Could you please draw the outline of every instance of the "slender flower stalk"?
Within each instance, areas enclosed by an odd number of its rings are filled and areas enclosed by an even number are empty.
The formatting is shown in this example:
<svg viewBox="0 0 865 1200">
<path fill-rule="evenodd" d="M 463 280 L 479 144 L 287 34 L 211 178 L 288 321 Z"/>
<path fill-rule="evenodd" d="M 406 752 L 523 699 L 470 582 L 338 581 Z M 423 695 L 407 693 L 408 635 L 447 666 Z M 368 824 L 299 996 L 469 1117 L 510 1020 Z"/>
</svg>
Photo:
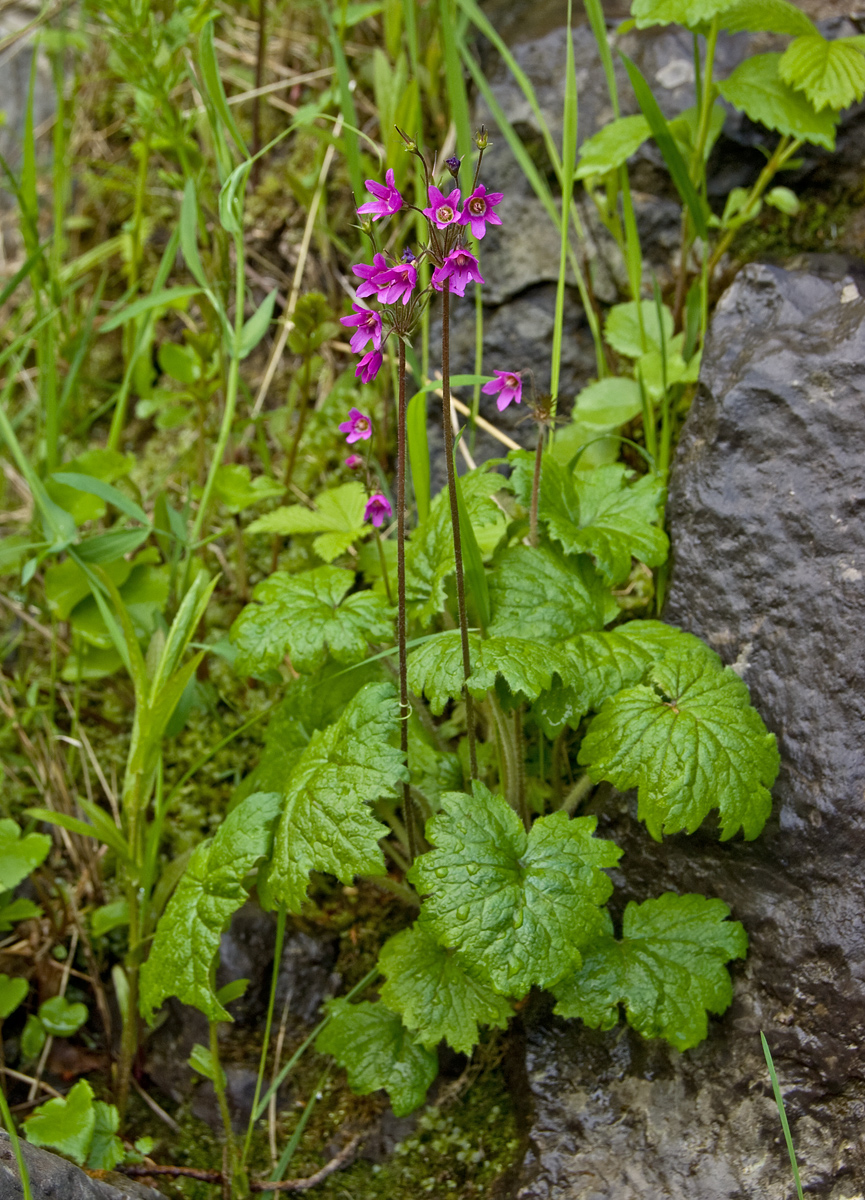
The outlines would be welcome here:
<svg viewBox="0 0 865 1200">
<path fill-rule="evenodd" d="M 400 747 L 407 764 L 408 758 L 408 723 L 410 712 L 407 678 L 406 625 L 405 523 L 406 431 L 406 375 L 405 342 L 399 337 L 398 378 L 399 382 L 397 424 L 398 435 L 397 488 L 397 544 L 398 612 L 397 628 L 400 689 Z M 409 844 L 410 858 L 414 861 L 418 849 L 414 805 L 411 797 L 409 781 L 403 782 L 403 808 Z"/>
<path fill-rule="evenodd" d="M 538 544 L 538 512 L 542 461 L 545 438 L 545 431 L 543 425 L 539 424 L 538 429 L 538 438 L 535 457 L 530 510 L 530 544 L 535 548 Z"/>
<path fill-rule="evenodd" d="M 449 282 L 442 291 L 442 416 L 455 556 L 456 584 L 462 650 L 464 681 L 463 694 L 465 705 L 471 776 L 473 780 L 478 778 L 473 699 L 466 684 L 471 670 L 460 530 L 455 477 L 453 437 L 451 418 L 449 354 L 450 290 Z"/>
</svg>

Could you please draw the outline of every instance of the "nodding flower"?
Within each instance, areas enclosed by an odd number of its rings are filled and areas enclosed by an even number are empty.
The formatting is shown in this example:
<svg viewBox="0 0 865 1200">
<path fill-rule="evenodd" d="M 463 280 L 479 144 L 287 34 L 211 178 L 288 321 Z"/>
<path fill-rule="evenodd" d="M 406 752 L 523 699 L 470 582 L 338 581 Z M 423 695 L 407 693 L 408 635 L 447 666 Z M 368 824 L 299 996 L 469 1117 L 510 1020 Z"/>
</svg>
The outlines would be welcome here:
<svg viewBox="0 0 865 1200">
<path fill-rule="evenodd" d="M 364 514 L 364 520 L 370 520 L 376 528 L 380 528 L 385 520 L 392 518 L 392 505 L 382 493 L 374 493 L 367 502 Z"/>
<path fill-rule="evenodd" d="M 485 394 L 494 395 L 498 392 L 497 407 L 500 412 L 507 408 L 512 401 L 520 405 L 522 393 L 521 372 L 494 370 L 494 379 L 483 385 L 482 390 Z"/>
<path fill-rule="evenodd" d="M 372 423 L 370 417 L 360 412 L 355 406 L 350 409 L 348 420 L 339 425 L 339 430 L 346 435 L 346 444 L 352 444 L 361 440 L 368 440 L 372 434 Z M 357 455 L 351 455 L 350 458 L 360 460 Z M 355 462 L 350 465 L 357 465 Z"/>
<path fill-rule="evenodd" d="M 351 469 L 355 469 L 361 466 L 363 462 L 362 456 L 352 453 L 345 460 L 344 465 Z"/>
<path fill-rule="evenodd" d="M 375 379 L 382 364 L 383 359 L 382 354 L 378 351 L 373 350 L 366 353 L 360 360 L 355 371 L 355 375 L 360 378 L 362 383 L 366 384 L 371 382 Z"/>
<path fill-rule="evenodd" d="M 452 190 L 447 197 L 436 186 L 430 186 L 428 191 L 429 207 L 422 210 L 424 215 L 440 229 L 444 228 L 457 222 L 460 216 L 460 204 L 461 194 L 459 188 Z"/>
<path fill-rule="evenodd" d="M 485 283 L 480 273 L 478 261 L 468 250 L 462 247 L 458 247 L 446 256 L 441 266 L 435 269 L 432 275 L 432 283 L 436 290 L 441 290 L 445 280 L 449 280 L 449 290 L 456 295 L 461 297 L 465 295 L 465 288 L 469 282 Z"/>
<path fill-rule="evenodd" d="M 360 354 L 371 339 L 375 350 L 380 350 L 382 339 L 382 322 L 381 317 L 377 312 L 354 304 L 354 315 L 340 318 L 340 323 L 348 327 L 357 327 L 351 339 L 350 345 L 353 352 Z"/>
<path fill-rule="evenodd" d="M 487 222 L 492 225 L 502 225 L 501 218 L 494 212 L 494 208 L 503 200 L 503 193 L 487 193 L 484 185 L 480 183 L 466 200 L 458 223 L 463 226 L 470 224 L 473 235 L 479 239 L 484 237 Z"/>
<path fill-rule="evenodd" d="M 404 204 L 403 199 L 396 187 L 393 168 L 386 171 L 386 184 L 382 185 L 373 180 L 365 180 L 366 188 L 377 199 L 365 203 L 356 209 L 358 214 L 370 214 L 372 221 L 392 215 L 400 210 Z"/>
</svg>

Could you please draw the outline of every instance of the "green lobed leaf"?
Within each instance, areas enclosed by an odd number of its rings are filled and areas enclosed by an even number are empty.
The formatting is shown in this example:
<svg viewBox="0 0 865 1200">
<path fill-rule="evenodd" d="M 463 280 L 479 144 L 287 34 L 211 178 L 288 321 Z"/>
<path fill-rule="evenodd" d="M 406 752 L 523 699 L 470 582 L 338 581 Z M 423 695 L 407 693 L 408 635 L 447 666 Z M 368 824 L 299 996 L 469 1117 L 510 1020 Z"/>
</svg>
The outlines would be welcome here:
<svg viewBox="0 0 865 1200">
<path fill-rule="evenodd" d="M 117 1136 L 119 1127 L 119 1113 L 114 1105 L 96 1100 L 94 1104 L 94 1126 L 92 1139 L 87 1158 L 87 1167 L 91 1170 L 113 1170 L 125 1157 L 125 1150 L 121 1139 Z"/>
<path fill-rule="evenodd" d="M 634 0 L 631 6 L 631 13 L 639 29 L 656 25 L 679 24 L 692 28 L 709 21 L 715 16 L 724 13 L 736 0 Z"/>
<path fill-rule="evenodd" d="M 29 986 L 26 979 L 19 977 L 11 977 L 5 974 L 0 974 L 0 1021 L 6 1020 L 19 1006 L 27 994 Z"/>
<path fill-rule="evenodd" d="M 840 114 L 829 108 L 818 113 L 804 95 L 793 90 L 780 76 L 779 67 L 782 56 L 777 53 L 767 53 L 750 57 L 738 65 L 728 78 L 718 84 L 721 96 L 752 120 L 784 135 L 822 146 L 829 150 L 835 150 L 835 128 Z"/>
<path fill-rule="evenodd" d="M 23 836 L 16 822 L 8 818 L 0 819 L 0 891 L 13 889 L 44 861 L 51 848 L 51 838 L 47 835 L 35 832 Z"/>
<path fill-rule="evenodd" d="M 579 160 L 574 179 L 580 180 L 591 176 L 604 174 L 621 166 L 651 137 L 651 131 L 645 116 L 641 115 L 614 118 L 580 146 Z"/>
<path fill-rule="evenodd" d="M 215 835 L 196 848 L 173 895 L 159 921 L 149 956 L 141 969 L 140 1013 L 148 1022 L 166 997 L 173 995 L 203 1012 L 211 1020 L 232 1020 L 223 1006 L 217 1000 L 212 985 L 212 965 L 225 924 L 248 897 L 243 879 L 271 849 L 272 828 L 283 802 L 279 793 L 257 793 L 250 796 L 228 814 Z"/>
<path fill-rule="evenodd" d="M 580 948 L 592 941 L 601 928 L 601 908 L 613 889 L 602 868 L 614 867 L 622 852 L 611 842 L 593 837 L 597 822 L 593 816 L 570 819 L 564 811 L 537 819 L 528 834 L 507 801 L 475 782 L 473 795 L 449 792 L 441 797 L 442 812 L 427 823 L 427 838 L 436 848 L 418 857 L 407 876 L 425 898 L 421 914 L 439 943 L 459 950 L 489 981 L 497 992 L 520 998 L 534 985 L 548 987 L 581 962 Z"/>
<path fill-rule="evenodd" d="M 633 379 L 617 376 L 597 381 L 588 385 L 576 397 L 572 418 L 595 433 L 616 429 L 629 422 L 642 412 L 642 400 L 639 384 Z"/>
<path fill-rule="evenodd" d="M 495 637 L 517 637 L 542 642 L 557 642 L 586 630 L 603 628 L 620 611 L 588 559 L 569 560 L 552 546 L 529 547 L 518 545 L 505 550 L 497 559 L 497 569 L 489 580 L 493 615 L 490 634 Z"/>
<path fill-rule="evenodd" d="M 665 833 L 694 832 L 712 808 L 720 809 L 721 839 L 728 839 L 741 827 L 747 840 L 757 837 L 771 811 L 770 788 L 780 765 L 775 740 L 749 702 L 748 688 L 730 668 L 721 668 L 704 652 L 684 651 L 654 664 L 648 674 L 648 684 L 624 689 L 606 702 L 590 725 L 578 757 L 595 782 L 605 778 L 621 789 L 638 788 L 638 814 L 656 841 Z"/>
<path fill-rule="evenodd" d="M 759 5 L 750 0 L 738 0 L 722 12 L 719 27 L 727 33 L 750 32 L 768 32 L 795 36 L 817 32 L 816 28 L 807 15 L 788 0 L 760 0 Z"/>
<path fill-rule="evenodd" d="M 367 804 L 392 793 L 396 783 L 408 777 L 401 751 L 390 743 L 397 733 L 398 707 L 392 684 L 366 684 L 336 721 L 325 730 L 314 733 L 291 773 L 274 838 L 273 852 L 258 889 L 265 905 L 285 904 L 291 912 L 299 912 L 306 895 L 310 871 L 324 871 L 349 884 L 357 874 L 384 874 L 385 866 L 379 841 L 388 831 L 373 816 Z"/>
<path fill-rule="evenodd" d="M 214 482 L 214 494 L 231 513 L 239 513 L 248 507 L 264 500 L 278 497 L 284 495 L 285 487 L 274 479 L 264 475 L 256 476 L 253 480 L 249 466 L 242 464 L 221 464 L 217 470 Z"/>
<path fill-rule="evenodd" d="M 297 671 L 312 672 L 324 665 L 328 652 L 340 663 L 356 663 L 364 658 L 369 641 L 387 641 L 393 638 L 392 611 L 381 598 L 369 591 L 346 595 L 354 581 L 354 573 L 345 569 L 326 566 L 297 574 L 278 571 L 257 585 L 253 593 L 254 602 L 243 609 L 233 624 L 230 635 L 238 650 L 234 668 L 240 674 L 260 674 L 277 666 L 287 653 Z"/>
<path fill-rule="evenodd" d="M 364 515 L 366 503 L 366 491 L 359 482 L 353 481 L 326 491 L 317 496 L 315 510 L 299 505 L 280 507 L 251 523 L 246 532 L 252 534 L 266 533 L 284 536 L 294 534 L 320 534 L 312 544 L 316 554 L 326 562 L 331 562 L 366 532 Z"/>
<path fill-rule="evenodd" d="M 416 1044 L 398 1016 L 381 1003 L 364 1002 L 352 1004 L 342 998 L 327 1002 L 330 1019 L 316 1040 L 316 1051 L 332 1055 L 346 1070 L 349 1085 L 356 1094 L 365 1095 L 381 1089 L 387 1090 L 395 1116 L 405 1116 L 421 1105 L 438 1070 L 437 1056 L 431 1051 Z"/>
<path fill-rule="evenodd" d="M 865 58 L 860 48 L 859 39 L 840 39 L 829 41 L 814 31 L 795 38 L 783 54 L 778 65 L 780 79 L 795 90 L 803 92 L 818 113 L 825 109 L 840 110 L 861 99 L 865 93 Z"/>
<path fill-rule="evenodd" d="M 495 687 L 497 677 L 501 676 L 515 695 L 527 700 L 533 700 L 551 684 L 553 672 L 566 670 L 567 661 L 549 646 L 521 638 L 493 637 L 484 640 L 475 634 L 469 634 L 471 669 L 468 688 L 474 697 L 482 698 L 487 691 Z M 408 687 L 416 694 L 425 693 L 435 716 L 441 714 L 448 700 L 460 696 L 463 686 L 463 666 L 460 630 L 449 630 L 438 635 L 411 652 L 408 659 Z"/>
<path fill-rule="evenodd" d="M 478 1025 L 491 1025 L 504 1029 L 512 1014 L 511 1006 L 485 982 L 475 977 L 461 958 L 438 944 L 420 921 L 391 938 L 380 951 L 379 966 L 387 981 L 380 989 L 381 1001 L 399 1015 L 413 1034 L 417 1043 L 432 1048 L 445 1039 L 457 1052 L 469 1054 L 479 1039 Z"/>
<path fill-rule="evenodd" d="M 619 1003 L 625 1005 L 628 1022 L 645 1038 L 662 1037 L 680 1051 L 694 1047 L 708 1035 L 707 1011 L 720 1015 L 732 1001 L 732 984 L 725 964 L 732 958 L 745 958 L 748 940 L 742 924 L 726 920 L 731 910 L 721 901 L 694 894 L 678 895 L 670 892 L 640 904 L 631 901 L 625 909 L 622 938 L 619 942 L 607 933 L 584 953 L 582 967 L 553 988 L 558 1001 L 554 1012 L 568 1018 L 578 1017 L 592 1028 L 610 1029 L 617 1023 Z"/>
<path fill-rule="evenodd" d="M 65 1098 L 54 1098 L 39 1106 L 24 1124 L 23 1128 L 28 1141 L 37 1146 L 49 1146 L 61 1152 L 81 1165 L 85 1163 L 94 1133 L 96 1119 L 91 1086 L 84 1080 L 79 1080 L 71 1089 Z"/>
<path fill-rule="evenodd" d="M 47 1000 L 39 1006 L 39 1018 L 47 1032 L 53 1036 L 62 1037 L 72 1036 L 86 1021 L 88 1017 L 87 1007 L 82 1003 L 72 1003 L 64 996 L 58 995 Z"/>
</svg>

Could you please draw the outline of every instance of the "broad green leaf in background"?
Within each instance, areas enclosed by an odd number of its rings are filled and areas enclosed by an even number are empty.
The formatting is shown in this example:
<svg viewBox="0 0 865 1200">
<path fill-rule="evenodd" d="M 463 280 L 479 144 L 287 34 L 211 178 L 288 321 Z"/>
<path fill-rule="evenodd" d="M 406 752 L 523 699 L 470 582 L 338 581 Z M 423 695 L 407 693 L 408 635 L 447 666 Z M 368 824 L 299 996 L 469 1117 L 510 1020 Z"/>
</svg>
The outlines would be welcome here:
<svg viewBox="0 0 865 1200">
<path fill-rule="evenodd" d="M 217 470 L 214 482 L 214 495 L 233 513 L 238 513 L 251 506 L 264 500 L 280 497 L 285 493 L 285 487 L 275 480 L 265 475 L 252 478 L 249 466 L 242 464 L 222 464 Z"/>
<path fill-rule="evenodd" d="M 632 301 L 615 305 L 610 309 L 605 322 L 604 331 L 605 340 L 619 354 L 632 358 L 638 358 L 647 350 L 661 350 L 664 342 L 669 343 L 675 333 L 672 313 L 666 305 L 662 306 L 663 334 L 656 304 L 653 300 L 641 300 L 640 305 L 646 344 L 643 344 L 636 302 Z"/>
<path fill-rule="evenodd" d="M 35 1014 L 31 1013 L 28 1017 L 21 1035 L 20 1047 L 23 1060 L 29 1062 L 37 1059 L 43 1048 L 48 1036 L 40 1020 Z"/>
<path fill-rule="evenodd" d="M 631 13 L 639 29 L 657 25 L 679 24 L 692 28 L 707 22 L 733 5 L 736 0 L 634 0 L 631 6 Z"/>
<path fill-rule="evenodd" d="M 720 94 L 733 106 L 746 114 L 750 119 L 782 134 L 834 150 L 835 142 L 835 127 L 839 118 L 838 111 L 827 108 L 818 113 L 802 93 L 794 91 L 780 76 L 779 67 L 782 56 L 777 53 L 766 53 L 748 58 L 738 65 L 728 78 L 718 84 Z"/>
<path fill-rule="evenodd" d="M 87 1168 L 91 1170 L 111 1170 L 125 1158 L 125 1150 L 122 1141 L 118 1136 L 119 1124 L 119 1114 L 115 1105 L 96 1100 L 94 1104 L 94 1125 L 93 1134 L 87 1158 Z"/>
<path fill-rule="evenodd" d="M 58 620 L 68 620 L 74 608 L 91 594 L 88 576 L 78 563 L 71 558 L 66 558 L 62 562 L 52 564 L 45 570 L 45 596 L 52 615 Z M 118 559 L 113 562 L 105 564 L 104 568 L 111 579 L 120 587 L 127 581 L 134 565 L 125 559 Z"/>
<path fill-rule="evenodd" d="M 102 937 L 115 928 L 121 927 L 129 923 L 129 901 L 123 898 L 98 907 L 91 915 L 90 922 L 91 933 L 94 938 Z"/>
<path fill-rule="evenodd" d="M 24 1124 L 23 1128 L 28 1141 L 37 1146 L 50 1146 L 82 1165 L 86 1162 L 95 1129 L 96 1120 L 92 1090 L 88 1082 L 80 1079 L 71 1089 L 65 1098 L 54 1098 L 39 1106 Z"/>
<path fill-rule="evenodd" d="M 398 1016 L 381 1003 L 364 1002 L 352 1004 L 342 999 L 333 999 L 326 1004 L 331 1019 L 318 1036 L 315 1046 L 318 1052 L 332 1055 L 347 1071 L 348 1084 L 355 1093 L 363 1095 L 382 1089 L 387 1090 L 395 1116 L 406 1116 L 424 1102 L 429 1087 L 439 1070 L 436 1053 L 416 1044 Z"/>
<path fill-rule="evenodd" d="M 647 684 L 624 689 L 606 702 L 592 722 L 580 748 L 579 759 L 595 782 L 606 779 L 622 790 L 638 787 L 638 814 L 656 841 L 665 833 L 694 832 L 713 807 L 720 809 L 721 837 L 728 840 L 740 827 L 749 841 L 759 834 L 772 808 L 769 790 L 779 770 L 779 757 L 774 738 L 750 704 L 747 686 L 731 669 L 718 667 L 705 653 L 688 651 L 667 657 L 650 669 Z"/>
<path fill-rule="evenodd" d="M 103 448 L 93 448 L 62 464 L 60 472 L 92 477 L 109 484 L 128 474 L 135 464 L 134 456 L 122 454 L 114 450 Z M 53 501 L 72 515 L 74 521 L 79 525 L 88 520 L 98 520 L 106 513 L 106 502 L 103 498 L 57 482 L 49 477 L 45 482 L 46 491 Z"/>
<path fill-rule="evenodd" d="M 219 1080 L 223 1088 L 226 1082 L 225 1072 L 221 1065 L 214 1061 L 213 1055 L 210 1049 L 197 1042 L 193 1047 L 187 1064 L 197 1073 L 214 1083 Z M 220 1003 L 225 1002 L 221 998 Z"/>
<path fill-rule="evenodd" d="M 394 688 L 389 684 L 368 684 L 357 694 L 336 722 L 313 735 L 288 779 L 270 861 L 258 889 L 266 905 L 283 904 L 298 913 L 305 898 L 311 870 L 327 872 L 349 884 L 357 874 L 375 875 L 384 873 L 384 858 L 378 841 L 388 832 L 375 818 L 367 805 L 392 792 L 397 782 L 408 778 L 401 751 L 391 743 L 396 739 L 398 710 Z"/>
<path fill-rule="evenodd" d="M 314 510 L 301 505 L 280 507 L 251 523 L 246 532 L 250 534 L 276 534 L 284 536 L 295 534 L 318 534 L 313 543 L 314 552 L 326 562 L 330 563 L 370 529 L 365 526 L 364 515 L 367 497 L 364 487 L 356 480 L 320 493 L 316 498 Z"/>
<path fill-rule="evenodd" d="M 273 825 L 283 801 L 279 793 L 255 793 L 229 813 L 215 835 L 196 848 L 173 895 L 159 921 L 148 959 L 142 967 L 140 1009 L 147 1022 L 166 997 L 173 995 L 203 1012 L 211 1020 L 232 1020 L 217 999 L 212 986 L 212 965 L 226 921 L 248 899 L 243 879 L 270 850 Z"/>
<path fill-rule="evenodd" d="M 597 822 L 594 817 L 569 818 L 563 811 L 537 819 L 528 834 L 514 811 L 501 796 L 491 794 L 482 783 L 474 783 L 474 794 L 448 793 L 442 797 L 442 812 L 427 823 L 427 838 L 436 848 L 418 857 L 407 877 L 424 897 L 422 918 L 439 942 L 464 954 L 501 994 L 522 998 L 531 986 L 550 987 L 581 961 L 580 950 L 602 931 L 601 910 L 613 888 L 603 869 L 615 866 L 622 852 L 611 842 L 593 837 Z"/>
<path fill-rule="evenodd" d="M 23 897 L 16 898 L 9 900 L 0 896 L 0 932 L 6 932 L 12 929 L 21 921 L 39 917 L 42 911 L 33 901 Z M 7 898 L 11 893 L 6 893 Z"/>
<path fill-rule="evenodd" d="M 15 821 L 5 818 L 0 820 L 0 891 L 13 889 L 37 867 L 43 862 L 51 848 L 51 838 L 47 835 L 35 832 L 24 835 Z"/>
<path fill-rule="evenodd" d="M 662 1037 L 681 1052 L 693 1047 L 707 1037 L 707 1011 L 721 1015 L 732 1001 L 732 984 L 725 964 L 733 958 L 745 958 L 748 940 L 741 923 L 727 920 L 731 910 L 721 901 L 694 894 L 678 895 L 670 892 L 640 904 L 631 901 L 625 909 L 622 940 L 618 941 L 608 933 L 584 952 L 582 968 L 562 980 L 554 989 L 558 1002 L 554 1012 L 568 1018 L 579 1018 L 592 1028 L 611 1029 L 617 1022 L 619 1005 L 624 1003 L 628 1021 L 644 1038 Z"/>
<path fill-rule="evenodd" d="M 255 349 L 264 337 L 272 320 L 277 293 L 275 288 L 265 298 L 257 310 L 245 323 L 242 330 L 238 352 L 238 356 L 242 361 Z"/>
<path fill-rule="evenodd" d="M 651 131 L 645 116 L 639 115 L 619 117 L 610 122 L 580 146 L 579 162 L 575 174 L 577 180 L 604 174 L 621 166 L 651 137 Z"/>
<path fill-rule="evenodd" d="M 380 989 L 381 1001 L 399 1015 L 419 1043 L 431 1049 L 444 1039 L 459 1053 L 469 1054 L 479 1039 L 478 1025 L 490 1025 L 504 1029 L 513 1012 L 508 1002 L 493 991 L 489 984 L 474 976 L 466 963 L 436 942 L 420 921 L 389 939 L 380 952 L 379 966 L 387 981 Z"/>
<path fill-rule="evenodd" d="M 636 380 L 620 376 L 615 376 L 591 383 L 577 395 L 573 412 L 573 418 L 592 431 L 598 433 L 616 429 L 629 422 L 642 413 L 643 409 L 640 388 Z"/>
<path fill-rule="evenodd" d="M 736 0 L 731 7 L 725 8 L 720 17 L 720 28 L 727 33 L 750 32 L 769 32 L 796 36 L 816 33 L 816 28 L 806 14 L 788 0 L 759 0 L 759 5 L 750 0 Z"/>
<path fill-rule="evenodd" d="M 5 974 L 0 974 L 0 1021 L 4 1020 L 17 1009 L 27 994 L 29 986 L 27 980 L 21 977 L 11 977 Z"/>
<path fill-rule="evenodd" d="M 803 92 L 818 113 L 825 109 L 840 110 L 861 99 L 865 93 L 865 57 L 862 52 L 865 39 L 858 37 L 828 41 L 816 32 L 795 37 L 782 56 L 778 68 L 780 78 L 794 90 Z"/>
<path fill-rule="evenodd" d="M 277 666 L 288 653 L 297 671 L 312 672 L 323 665 L 329 651 L 338 662 L 353 663 L 363 659 L 369 642 L 391 640 L 393 636 L 392 611 L 380 597 L 367 590 L 346 596 L 354 581 L 354 573 L 345 569 L 326 566 L 295 574 L 278 571 L 257 585 L 253 593 L 254 603 L 245 606 L 231 627 L 231 638 L 238 650 L 235 667 L 239 674 L 259 674 Z"/>
<path fill-rule="evenodd" d="M 53 1036 L 62 1037 L 72 1036 L 86 1021 L 88 1016 L 87 1006 L 82 1003 L 72 1003 L 63 996 L 58 995 L 47 1000 L 40 1005 L 39 1012 L 39 1018 L 47 1032 Z"/>
<path fill-rule="evenodd" d="M 541 642 L 557 642 L 586 630 L 601 628 L 616 616 L 620 610 L 587 557 L 571 561 L 551 546 L 530 547 L 519 545 L 502 552 L 498 559 L 498 569 L 490 579 L 493 619 L 490 629 L 491 636 L 524 638 Z"/>
<path fill-rule="evenodd" d="M 550 646 L 515 637 L 492 637 L 484 640 L 474 634 L 469 634 L 471 673 L 468 683 L 470 692 L 479 699 L 494 687 L 498 676 L 503 678 L 512 692 L 523 699 L 532 700 L 550 686 L 553 672 L 565 670 L 568 664 L 566 659 Z M 439 716 L 448 700 L 460 696 L 463 686 L 463 670 L 460 630 L 449 630 L 438 635 L 411 652 L 408 659 L 408 687 L 417 694 L 426 693 L 432 713 Z"/>
</svg>

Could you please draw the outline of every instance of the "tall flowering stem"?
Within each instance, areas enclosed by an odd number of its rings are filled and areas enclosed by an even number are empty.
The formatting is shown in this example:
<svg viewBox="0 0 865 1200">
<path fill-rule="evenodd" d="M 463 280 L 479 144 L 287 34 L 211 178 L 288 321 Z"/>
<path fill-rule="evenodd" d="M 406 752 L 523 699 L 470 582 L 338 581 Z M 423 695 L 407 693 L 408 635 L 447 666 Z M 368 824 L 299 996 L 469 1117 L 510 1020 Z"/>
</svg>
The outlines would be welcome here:
<svg viewBox="0 0 865 1200">
<path fill-rule="evenodd" d="M 545 428 L 539 421 L 538 426 L 538 438 L 535 457 L 530 508 L 530 544 L 535 548 L 538 544 L 538 514 L 542 461 L 545 439 Z"/>
<path fill-rule="evenodd" d="M 448 279 L 442 293 L 442 419 L 455 556 L 456 583 L 464 678 L 463 694 L 465 705 L 471 776 L 473 780 L 478 778 L 473 699 L 468 689 L 467 684 L 471 669 L 461 543 L 455 475 L 453 436 L 451 412 L 449 358 L 450 282 Z"/>
<path fill-rule="evenodd" d="M 410 712 L 408 697 L 406 639 L 405 504 L 406 454 L 406 365 L 404 340 L 400 337 L 398 341 L 398 408 L 397 421 L 398 439 L 397 486 L 397 545 L 398 611 L 397 628 L 400 690 L 400 749 L 408 762 L 408 723 Z M 411 795 L 409 782 L 405 781 L 403 785 L 403 810 L 408 835 L 410 856 L 413 862 L 417 854 L 417 834 L 413 801 Z"/>
</svg>

